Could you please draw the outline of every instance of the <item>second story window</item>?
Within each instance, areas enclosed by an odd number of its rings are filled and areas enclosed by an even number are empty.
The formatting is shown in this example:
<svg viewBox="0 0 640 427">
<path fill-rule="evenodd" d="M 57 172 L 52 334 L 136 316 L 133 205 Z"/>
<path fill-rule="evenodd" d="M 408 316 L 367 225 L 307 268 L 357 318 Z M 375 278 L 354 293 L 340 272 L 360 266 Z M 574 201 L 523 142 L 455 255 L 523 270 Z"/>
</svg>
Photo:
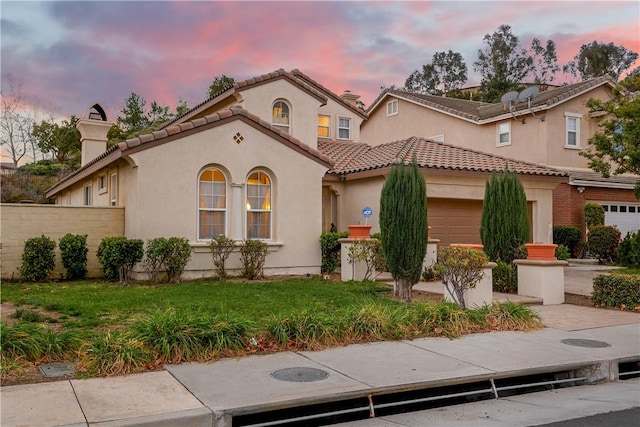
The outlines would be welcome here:
<svg viewBox="0 0 640 427">
<path fill-rule="evenodd" d="M 339 117 L 338 124 L 338 139 L 351 139 L 351 119 L 346 117 Z"/>
<path fill-rule="evenodd" d="M 92 204 L 92 184 L 89 183 L 84 186 L 83 195 L 83 202 L 85 206 L 91 206 Z"/>
<path fill-rule="evenodd" d="M 397 115 L 398 113 L 398 100 L 396 99 L 397 100 L 393 100 L 387 103 L 387 116 Z"/>
<path fill-rule="evenodd" d="M 507 145 L 511 143 L 511 138 L 510 134 L 511 128 L 511 122 L 507 122 L 503 123 L 499 123 L 497 126 L 497 146 L 503 145 Z"/>
<path fill-rule="evenodd" d="M 570 148 L 580 148 L 580 120 L 582 116 L 581 114 L 573 113 L 565 113 L 566 121 L 566 134 L 565 147 Z"/>
<path fill-rule="evenodd" d="M 288 133 L 290 133 L 290 108 L 288 104 L 282 100 L 278 100 L 273 104 L 272 115 L 272 124 L 275 126 Z"/>
<path fill-rule="evenodd" d="M 318 137 L 329 138 L 330 136 L 330 116 L 326 115 L 318 115 Z"/>
</svg>

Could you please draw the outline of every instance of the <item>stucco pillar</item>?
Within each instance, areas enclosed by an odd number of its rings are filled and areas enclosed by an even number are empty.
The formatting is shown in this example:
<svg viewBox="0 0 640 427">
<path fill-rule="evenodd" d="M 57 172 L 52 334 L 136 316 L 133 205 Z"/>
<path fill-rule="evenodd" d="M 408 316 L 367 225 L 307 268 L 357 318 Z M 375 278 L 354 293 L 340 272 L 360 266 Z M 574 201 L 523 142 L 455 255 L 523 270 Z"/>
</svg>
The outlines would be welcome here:
<svg viewBox="0 0 640 427">
<path fill-rule="evenodd" d="M 437 246 L 440 241 L 439 239 L 428 239 L 426 252 L 425 257 L 423 263 L 423 271 L 433 266 L 437 261 Z"/>
<path fill-rule="evenodd" d="M 243 205 L 244 200 L 243 191 L 244 184 L 240 183 L 231 183 L 231 198 L 233 206 L 233 211 L 236 216 L 229 219 L 231 224 L 231 238 L 235 240 L 243 240 L 244 237 L 243 232 L 244 221 L 243 212 L 245 212 Z"/>
<path fill-rule="evenodd" d="M 558 261 L 530 260 L 519 259 L 514 261 L 518 268 L 518 295 L 529 296 L 543 299 L 543 305 L 564 304 L 564 267 L 569 264 L 565 261 Z"/>
<path fill-rule="evenodd" d="M 463 293 L 466 307 L 472 309 L 481 307 L 487 304 L 491 304 L 493 300 L 492 277 L 492 270 L 498 265 L 493 262 L 488 262 L 483 269 L 483 276 L 479 283 L 474 288 L 468 289 Z M 445 300 L 448 301 L 458 303 L 449 293 L 444 285 Z"/>
</svg>

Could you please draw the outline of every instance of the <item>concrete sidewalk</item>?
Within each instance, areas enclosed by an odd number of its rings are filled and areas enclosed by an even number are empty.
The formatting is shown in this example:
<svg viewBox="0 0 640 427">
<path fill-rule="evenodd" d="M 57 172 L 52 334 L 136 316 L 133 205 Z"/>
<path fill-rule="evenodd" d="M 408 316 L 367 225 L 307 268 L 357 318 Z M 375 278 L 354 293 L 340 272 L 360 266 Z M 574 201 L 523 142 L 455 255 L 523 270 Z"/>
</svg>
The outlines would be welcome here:
<svg viewBox="0 0 640 427">
<path fill-rule="evenodd" d="M 537 306 L 547 328 L 533 332 L 501 332 L 470 335 L 457 339 L 431 338 L 394 342 L 380 342 L 335 348 L 314 352 L 288 352 L 221 360 L 213 363 L 173 365 L 162 371 L 110 378 L 77 379 L 46 383 L 3 387 L 1 391 L 1 426 L 230 426 L 234 416 L 278 409 L 400 391 L 569 369 L 580 369 L 590 372 L 590 381 L 617 380 L 618 361 L 640 361 L 640 314 L 567 305 L 554 306 Z M 311 382 L 286 382 L 273 378 L 272 372 L 288 368 L 314 368 L 328 374 L 327 379 Z M 610 346 L 599 348 L 579 347 L 562 343 L 567 339 L 604 341 Z"/>
</svg>

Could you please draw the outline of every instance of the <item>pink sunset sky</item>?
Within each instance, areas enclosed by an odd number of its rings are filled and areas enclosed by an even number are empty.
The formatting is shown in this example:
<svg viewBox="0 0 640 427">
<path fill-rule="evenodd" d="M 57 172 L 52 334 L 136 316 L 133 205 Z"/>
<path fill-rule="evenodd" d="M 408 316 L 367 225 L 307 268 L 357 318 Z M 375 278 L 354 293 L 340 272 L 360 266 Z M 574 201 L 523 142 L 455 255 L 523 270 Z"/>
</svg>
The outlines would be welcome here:
<svg viewBox="0 0 640 427">
<path fill-rule="evenodd" d="M 484 48 L 483 35 L 494 33 L 500 24 L 509 24 L 523 47 L 528 47 L 533 37 L 556 42 L 560 66 L 574 57 L 582 44 L 596 41 L 620 45 L 640 53 L 640 7 L 638 1 L 521 1 L 379 2 L 333 1 L 313 2 L 115 1 L 15 2 L 2 0 L 1 5 L 1 66 L 3 91 L 7 86 L 7 76 L 11 75 L 21 83 L 23 98 L 59 118 L 80 115 L 95 102 L 100 102 L 114 120 L 129 93 L 135 92 L 147 100 L 174 107 L 180 96 L 192 106 L 204 100 L 209 83 L 215 76 L 223 74 L 242 80 L 280 69 L 291 70 L 296 68 L 338 94 L 347 89 L 360 96 L 367 106 L 377 97 L 381 86 L 402 85 L 409 74 L 431 60 L 434 52 L 451 50 L 462 53 L 469 70 L 469 85 L 479 84 L 479 77 L 472 69 L 478 50 Z"/>
</svg>

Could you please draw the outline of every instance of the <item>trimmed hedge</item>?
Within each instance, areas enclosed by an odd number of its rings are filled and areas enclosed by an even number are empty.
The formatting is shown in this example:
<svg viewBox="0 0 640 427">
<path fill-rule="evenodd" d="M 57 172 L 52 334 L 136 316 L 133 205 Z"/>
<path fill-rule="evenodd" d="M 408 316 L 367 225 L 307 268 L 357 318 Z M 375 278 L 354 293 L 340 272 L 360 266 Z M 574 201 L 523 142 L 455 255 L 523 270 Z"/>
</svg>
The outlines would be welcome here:
<svg viewBox="0 0 640 427">
<path fill-rule="evenodd" d="M 620 244 L 619 247 L 619 262 L 626 267 L 633 268 L 640 268 L 640 231 L 635 233 L 628 233 Z"/>
<path fill-rule="evenodd" d="M 22 256 L 22 263 L 19 269 L 22 278 L 27 281 L 41 281 L 47 278 L 55 266 L 55 251 L 56 244 L 53 240 L 43 234 L 42 236 L 29 239 L 25 242 L 24 250 Z"/>
<path fill-rule="evenodd" d="M 594 278 L 593 283 L 593 290 L 591 298 L 595 305 L 601 307 L 612 307 L 619 308 L 623 310 L 634 310 L 640 306 L 640 276 L 623 274 L 613 274 L 611 275 L 600 275 Z"/>
</svg>

